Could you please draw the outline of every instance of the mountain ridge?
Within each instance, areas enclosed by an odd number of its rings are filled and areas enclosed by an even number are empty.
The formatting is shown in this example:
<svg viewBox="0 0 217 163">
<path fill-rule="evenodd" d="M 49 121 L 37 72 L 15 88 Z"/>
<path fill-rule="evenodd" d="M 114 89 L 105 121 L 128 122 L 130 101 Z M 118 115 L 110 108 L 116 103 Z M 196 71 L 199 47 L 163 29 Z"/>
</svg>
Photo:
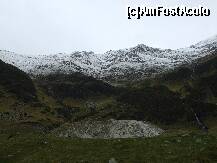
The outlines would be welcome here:
<svg viewBox="0 0 217 163">
<path fill-rule="evenodd" d="M 217 49 L 217 35 L 206 40 L 200 42 L 194 45 L 192 45 L 186 48 L 181 48 L 176 50 L 155 48 L 147 46 L 143 44 L 139 44 L 135 47 L 117 50 L 110 50 L 105 53 L 101 54 L 97 54 L 93 52 L 79 51 L 74 52 L 70 54 L 62 53 L 51 55 L 27 56 L 14 53 L 7 51 L 0 51 L 0 58 L 5 62 L 13 65 L 19 68 L 29 74 L 34 76 L 41 75 L 45 75 L 58 73 L 69 74 L 76 72 L 79 72 L 93 77 L 107 80 L 120 79 L 133 79 L 138 78 L 149 77 L 166 71 L 174 68 L 180 65 L 180 64 L 189 63 L 199 58 L 206 56 L 210 54 Z"/>
</svg>

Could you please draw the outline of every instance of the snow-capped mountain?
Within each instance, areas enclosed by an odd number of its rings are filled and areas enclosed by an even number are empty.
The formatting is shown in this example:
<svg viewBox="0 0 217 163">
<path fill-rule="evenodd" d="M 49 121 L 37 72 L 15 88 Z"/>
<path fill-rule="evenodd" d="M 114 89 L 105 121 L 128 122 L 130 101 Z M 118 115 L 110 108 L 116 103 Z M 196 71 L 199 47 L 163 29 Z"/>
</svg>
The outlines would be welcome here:
<svg viewBox="0 0 217 163">
<path fill-rule="evenodd" d="M 69 74 L 75 72 L 79 72 L 99 78 L 109 79 L 139 78 L 149 76 L 163 72 L 170 69 L 174 68 L 180 64 L 189 63 L 196 59 L 203 57 L 212 53 L 217 50 L 217 36 L 212 37 L 189 47 L 175 50 L 154 48 L 146 46 L 147 45 L 140 44 L 135 47 L 121 50 L 109 51 L 103 54 L 96 54 L 92 52 L 74 52 L 70 54 L 61 53 L 53 55 L 42 55 L 33 57 L 29 56 L 21 55 L 6 51 L 0 51 L 0 59 L 7 63 L 11 64 L 30 74 L 35 75 L 44 75 L 52 73 L 64 73 Z"/>
</svg>

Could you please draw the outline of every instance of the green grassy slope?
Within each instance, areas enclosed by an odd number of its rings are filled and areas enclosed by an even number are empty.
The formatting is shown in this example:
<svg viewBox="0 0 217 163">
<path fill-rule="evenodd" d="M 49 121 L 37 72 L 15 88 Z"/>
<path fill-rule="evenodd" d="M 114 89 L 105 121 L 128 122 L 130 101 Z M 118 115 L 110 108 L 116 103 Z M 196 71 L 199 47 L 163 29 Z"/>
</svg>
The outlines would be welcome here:
<svg viewBox="0 0 217 163">
<path fill-rule="evenodd" d="M 159 163 L 164 162 L 169 163 L 178 162 L 182 163 L 184 162 L 188 163 L 197 162 L 208 162 L 212 163 L 217 161 L 217 131 L 215 127 L 211 127 L 210 133 L 208 135 L 201 133 L 197 130 L 190 128 L 169 130 L 164 134 L 160 136 L 152 138 L 128 139 L 101 140 L 99 139 L 82 139 L 60 138 L 34 131 L 23 125 L 9 124 L 5 125 L 1 124 L 0 142 L 1 146 L 0 151 L 0 161 L 5 163 L 10 162 L 73 162 L 102 163 L 107 162 L 113 158 L 120 163 L 144 163 L 148 162 Z"/>
</svg>

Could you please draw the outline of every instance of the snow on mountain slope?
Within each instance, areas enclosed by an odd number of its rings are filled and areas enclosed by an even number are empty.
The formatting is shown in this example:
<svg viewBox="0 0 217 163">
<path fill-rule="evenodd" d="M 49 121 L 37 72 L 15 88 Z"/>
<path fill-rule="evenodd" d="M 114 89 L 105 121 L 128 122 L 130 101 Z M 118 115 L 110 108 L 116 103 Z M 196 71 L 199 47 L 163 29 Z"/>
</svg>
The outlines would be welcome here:
<svg viewBox="0 0 217 163">
<path fill-rule="evenodd" d="M 95 75 L 100 73 L 100 64 L 99 66 L 100 61 L 96 55 L 92 52 L 75 52 L 71 54 L 60 53 L 58 54 L 48 56 L 44 55 L 41 55 L 36 57 L 20 55 L 21 54 L 16 54 L 12 52 L 4 51 L 0 51 L 0 59 L 7 63 L 14 65 L 19 68 L 28 73 L 34 75 L 40 75 L 40 74 L 44 75 L 52 73 L 64 73 L 81 72 L 85 74 L 95 76 Z"/>
<path fill-rule="evenodd" d="M 65 73 L 67 74 L 75 72 L 79 72 L 99 78 L 109 79 L 113 79 L 138 78 L 149 76 L 160 73 L 175 67 L 181 64 L 189 63 L 196 59 L 206 56 L 217 50 L 217 36 L 208 39 L 200 42 L 187 48 L 183 48 L 175 50 L 154 48 L 146 46 L 147 45 L 140 44 L 135 47 L 121 50 L 109 51 L 103 54 L 96 54 L 92 52 L 74 52 L 70 54 L 61 53 L 53 55 L 42 55 L 33 57 L 29 56 L 21 55 L 6 51 L 0 51 L 0 59 L 17 67 L 30 74 L 35 75 L 44 75 L 52 73 Z"/>
<path fill-rule="evenodd" d="M 108 78 L 123 78 L 127 76 L 129 78 L 139 78 L 142 76 L 149 76 L 160 73 L 175 67 L 181 64 L 188 63 L 194 60 L 205 56 L 211 53 L 217 49 L 217 35 L 207 40 L 199 42 L 198 44 L 185 48 L 175 50 L 165 49 L 152 48 L 142 44 L 132 48 L 114 51 L 110 51 L 104 54 L 103 61 L 105 69 L 104 76 Z"/>
</svg>

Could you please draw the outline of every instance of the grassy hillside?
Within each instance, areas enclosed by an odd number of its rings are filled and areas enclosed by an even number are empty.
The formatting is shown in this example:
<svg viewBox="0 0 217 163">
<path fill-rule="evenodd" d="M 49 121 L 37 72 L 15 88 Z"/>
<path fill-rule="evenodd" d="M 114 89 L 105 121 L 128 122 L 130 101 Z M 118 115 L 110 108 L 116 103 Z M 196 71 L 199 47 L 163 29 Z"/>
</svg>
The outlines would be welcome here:
<svg viewBox="0 0 217 163">
<path fill-rule="evenodd" d="M 20 70 L 15 67 L 0 61 L 0 76 L 1 80 L 0 81 L 0 120 L 3 121 L 13 122 L 20 123 L 27 123 L 33 126 L 33 127 L 39 125 L 43 127 L 47 126 L 51 126 L 63 122 L 63 121 L 55 112 L 55 110 L 44 102 L 43 100 L 39 98 L 40 91 L 35 85 L 31 78 L 27 74 Z"/>
</svg>

